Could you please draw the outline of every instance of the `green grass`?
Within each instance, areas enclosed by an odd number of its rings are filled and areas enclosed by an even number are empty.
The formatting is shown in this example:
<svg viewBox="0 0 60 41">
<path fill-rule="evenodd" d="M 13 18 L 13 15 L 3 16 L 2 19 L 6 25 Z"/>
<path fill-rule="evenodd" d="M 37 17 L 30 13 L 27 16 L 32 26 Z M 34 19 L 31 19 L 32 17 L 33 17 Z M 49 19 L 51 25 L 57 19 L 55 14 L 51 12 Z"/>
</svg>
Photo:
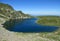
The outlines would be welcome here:
<svg viewBox="0 0 60 41">
<path fill-rule="evenodd" d="M 60 17 L 59 17 L 55 16 L 57 17 L 54 16 L 50 17 L 52 16 L 47 17 L 49 16 L 44 16 L 46 17 L 42 16 L 38 18 L 37 23 L 43 25 L 54 26 L 60 26 Z"/>
<path fill-rule="evenodd" d="M 37 24 L 47 26 L 55 26 L 60 27 L 60 17 L 58 16 L 39 16 L 37 22 Z M 60 28 L 55 31 L 50 33 L 51 32 L 47 33 L 47 32 L 40 33 L 40 36 L 45 38 L 52 39 L 58 41 L 60 41 Z"/>
</svg>

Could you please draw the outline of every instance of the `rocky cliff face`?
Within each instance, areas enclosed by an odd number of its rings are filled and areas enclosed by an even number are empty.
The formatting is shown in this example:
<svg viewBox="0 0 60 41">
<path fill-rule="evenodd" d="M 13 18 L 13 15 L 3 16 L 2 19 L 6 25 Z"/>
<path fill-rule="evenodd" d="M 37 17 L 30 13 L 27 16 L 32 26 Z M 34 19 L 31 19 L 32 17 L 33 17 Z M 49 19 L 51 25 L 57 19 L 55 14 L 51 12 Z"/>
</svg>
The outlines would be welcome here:
<svg viewBox="0 0 60 41">
<path fill-rule="evenodd" d="M 29 18 L 32 17 L 25 14 L 21 11 L 17 11 L 13 9 L 13 7 L 7 4 L 1 3 L 0 4 L 0 22 L 5 20 L 5 19 L 9 20 L 10 19 L 20 19 Z"/>
</svg>

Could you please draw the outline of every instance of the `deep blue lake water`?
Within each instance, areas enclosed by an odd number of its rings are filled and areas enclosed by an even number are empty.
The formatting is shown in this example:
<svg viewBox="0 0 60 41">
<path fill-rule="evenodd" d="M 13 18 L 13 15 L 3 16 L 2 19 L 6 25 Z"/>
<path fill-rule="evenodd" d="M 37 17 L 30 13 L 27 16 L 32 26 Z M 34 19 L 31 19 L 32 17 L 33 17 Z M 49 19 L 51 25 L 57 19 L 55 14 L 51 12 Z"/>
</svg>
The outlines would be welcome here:
<svg viewBox="0 0 60 41">
<path fill-rule="evenodd" d="M 9 29 L 10 31 L 19 32 L 52 32 L 58 29 L 58 27 L 52 26 L 46 26 L 38 25 L 36 22 L 37 19 L 36 18 L 32 18 L 30 19 L 26 19 L 16 24 L 11 28 Z"/>
</svg>

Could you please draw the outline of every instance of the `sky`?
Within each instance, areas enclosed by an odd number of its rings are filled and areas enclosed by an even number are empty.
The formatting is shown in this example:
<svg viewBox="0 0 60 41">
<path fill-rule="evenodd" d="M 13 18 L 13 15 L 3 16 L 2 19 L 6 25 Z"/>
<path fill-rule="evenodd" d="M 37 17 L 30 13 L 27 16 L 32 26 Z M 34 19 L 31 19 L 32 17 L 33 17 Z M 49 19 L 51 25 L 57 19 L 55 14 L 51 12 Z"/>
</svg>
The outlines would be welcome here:
<svg viewBox="0 0 60 41">
<path fill-rule="evenodd" d="M 14 9 L 18 11 L 19 10 L 20 10 L 25 13 L 28 14 L 36 16 L 39 15 L 56 15 L 60 16 L 60 0 L 0 0 L 1 3 L 3 3 L 11 5 Z"/>
</svg>

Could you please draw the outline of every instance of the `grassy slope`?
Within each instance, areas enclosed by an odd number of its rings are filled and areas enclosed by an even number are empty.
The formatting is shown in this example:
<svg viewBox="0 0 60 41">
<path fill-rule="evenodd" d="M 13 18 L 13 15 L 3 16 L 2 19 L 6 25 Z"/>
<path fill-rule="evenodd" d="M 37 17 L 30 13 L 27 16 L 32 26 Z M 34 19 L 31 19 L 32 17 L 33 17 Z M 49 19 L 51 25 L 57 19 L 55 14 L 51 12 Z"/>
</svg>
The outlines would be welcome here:
<svg viewBox="0 0 60 41">
<path fill-rule="evenodd" d="M 39 18 L 37 21 L 38 24 L 46 25 L 53 26 L 60 26 L 60 17 L 58 16 L 42 16 L 37 18 Z"/>
<path fill-rule="evenodd" d="M 45 25 L 45 26 L 57 26 L 57 27 L 60 27 L 60 17 L 59 16 L 40 16 L 38 18 L 37 23 L 41 25 Z M 43 35 L 41 35 L 42 37 L 49 38 L 49 39 L 53 39 L 57 41 L 60 41 L 60 28 L 56 31 L 51 33 L 40 33 L 43 34 Z M 43 36 L 44 35 L 44 36 Z"/>
</svg>

